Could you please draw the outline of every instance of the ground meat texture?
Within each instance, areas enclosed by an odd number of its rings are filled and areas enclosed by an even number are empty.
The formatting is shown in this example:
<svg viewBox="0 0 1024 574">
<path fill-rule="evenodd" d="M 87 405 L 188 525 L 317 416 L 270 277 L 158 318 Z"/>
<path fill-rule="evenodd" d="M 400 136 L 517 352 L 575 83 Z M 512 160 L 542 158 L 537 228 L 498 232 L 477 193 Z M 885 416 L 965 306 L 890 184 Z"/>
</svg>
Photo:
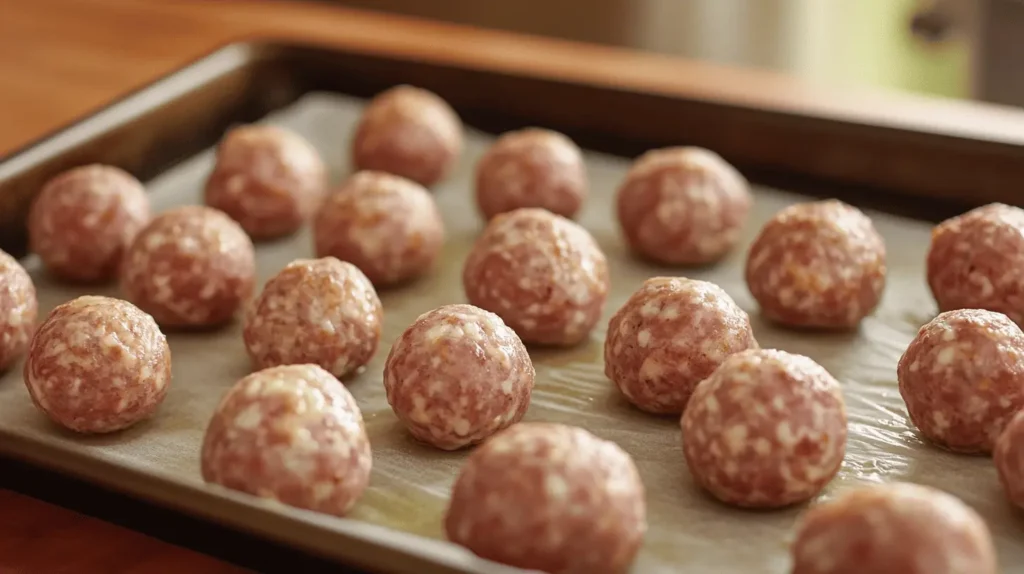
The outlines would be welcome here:
<svg viewBox="0 0 1024 574">
<path fill-rule="evenodd" d="M 130 174 L 116 167 L 93 164 L 71 169 L 51 179 L 42 189 L 32 205 L 27 222 L 30 249 L 39 256 L 48 271 L 58 278 L 69 282 L 92 283 L 109 281 L 116 277 L 125 251 L 136 235 L 150 219 L 150 203 L 142 184 Z"/>
<path fill-rule="evenodd" d="M 224 212 L 237 221 L 254 240 L 277 238 L 297 231 L 313 214 L 321 203 L 326 187 L 326 169 L 316 149 L 299 135 L 280 127 L 265 125 L 246 125 L 229 130 L 218 147 L 215 167 L 205 186 L 205 203 Z"/>
<path fill-rule="evenodd" d="M 1012 418 L 996 441 L 993 453 L 993 457 L 1001 485 L 1011 503 L 1024 509 L 1024 410 L 1019 412 Z"/>
<path fill-rule="evenodd" d="M 0 374 L 9 369 L 26 351 L 36 323 L 38 312 L 37 294 L 31 278 L 18 261 L 0 249 Z"/>
<path fill-rule="evenodd" d="M 191 328 L 214 327 L 230 321 L 238 310 L 251 296 L 254 284 L 255 258 L 252 241 L 239 225 L 221 211 L 201 206 L 185 206 L 160 214 L 138 235 L 127 252 L 121 279 L 121 288 L 128 299 L 153 316 L 162 327 Z"/>
<path fill-rule="evenodd" d="M 957 452 L 973 454 L 991 453 L 997 438 L 1015 413 L 1024 406 L 1024 332 L 1004 314 L 982 310 L 957 310 L 942 313 L 921 328 L 899 361 L 897 371 L 900 392 L 907 407 L 911 420 L 925 438 L 938 446 Z"/>
<path fill-rule="evenodd" d="M 1019 325 L 1024 325 L 1024 209 L 999 203 L 981 207 L 945 221 L 934 228 L 926 262 L 927 281 L 940 311 L 977 308 L 1004 313 Z"/>
<path fill-rule="evenodd" d="M 701 265 L 719 260 L 733 249 L 748 218 L 752 200 L 748 184 L 739 172 L 713 151 L 693 147 L 672 147 L 647 152 L 636 161 L 627 174 L 616 195 L 617 214 L 622 232 L 633 251 L 643 257 L 666 265 Z"/>
<path fill-rule="evenodd" d="M 444 226 L 439 209 L 430 193 L 420 185 L 402 177 L 380 172 L 363 171 L 356 174 L 330 195 L 314 220 L 315 245 L 318 256 L 333 256 L 352 263 L 361 269 L 376 287 L 385 287 L 405 282 L 429 272 L 437 259 L 444 242 Z"/>
<path fill-rule="evenodd" d="M 797 527 L 796 538 L 791 548 L 793 561 L 792 574 L 995 574 L 998 570 L 995 548 L 986 524 L 976 512 L 954 496 L 930 487 L 906 483 L 892 483 L 854 489 L 829 502 L 817 505 L 803 515 Z"/>
<path fill-rule="evenodd" d="M 32 339 L 24 369 L 24 380 L 33 403 L 55 423 L 78 433 L 108 433 L 124 429 L 152 416 L 164 399 L 171 381 L 171 353 L 165 337 L 151 316 L 126 301 L 107 297 L 83 296 L 56 307 L 46 318 Z"/>
<path fill-rule="evenodd" d="M 403 85 L 391 88 L 377 95 L 367 106 L 357 127 L 352 143 L 353 163 L 358 170 L 382 171 L 401 176 L 428 187 L 443 179 L 453 168 L 463 149 L 462 122 L 453 109 L 436 94 L 422 89 Z"/>
<path fill-rule="evenodd" d="M 201 450 L 201 473 L 206 482 L 313 511 L 339 516 L 345 515 L 356 503 L 368 486 L 372 464 L 371 448 L 360 409 L 350 392 L 332 375 L 318 366 L 309 364 L 272 367 L 249 375 L 238 381 L 221 400 L 207 427 Z"/>
<path fill-rule="evenodd" d="M 609 287 L 608 262 L 592 236 L 582 227 L 572 221 L 539 208 L 522 208 L 494 217 L 477 240 L 464 265 L 463 274 L 464 289 L 470 303 L 496 313 L 528 344 L 572 346 L 586 339 L 602 313 Z"/>
<path fill-rule="evenodd" d="M 877 307 L 884 289 L 886 277 L 886 255 L 884 243 L 868 217 L 856 208 L 835 199 L 793 205 L 778 212 L 763 228 L 749 251 L 746 267 L 746 282 L 751 293 L 758 302 L 764 315 L 778 323 L 795 327 L 833 329 L 852 329 Z"/>
<path fill-rule="evenodd" d="M 293 261 L 267 282 L 263 290 L 246 313 L 243 338 L 252 361 L 259 368 L 291 364 L 315 363 L 338 378 L 347 376 L 365 365 L 377 353 L 383 316 L 381 301 L 366 276 L 351 264 L 328 257 L 313 260 L 301 259 Z"/>
<path fill-rule="evenodd" d="M 446 537 L 484 558 L 521 568 L 556 574 L 618 574 L 628 572 L 647 530 L 644 487 L 631 457 L 616 444 L 599 438 L 580 428 L 550 423 L 521 423 L 499 433 L 479 447 L 468 457 L 454 485 L 445 519 Z"/>
<path fill-rule="evenodd" d="M 753 349 L 733 354 L 708 378 L 698 385 L 682 417 L 683 449 L 689 470 L 697 484 L 725 503 L 746 508 L 778 508 L 808 500 L 820 492 L 838 471 L 844 458 L 847 434 L 847 417 L 839 383 L 822 367 L 809 358 L 776 350 Z"/>
<path fill-rule="evenodd" d="M 444 450 L 453 450 L 478 443 L 500 430 L 520 421 L 528 408 L 534 383 L 535 371 L 526 349 L 519 337 L 494 314 L 470 305 L 458 304 L 441 307 L 422 315 L 395 341 L 385 364 L 383 381 L 388 401 L 397 416 L 416 439 Z"/>
<path fill-rule="evenodd" d="M 748 315 L 738 307 L 728 294 L 715 284 L 683 278 L 656 277 L 647 280 L 611 318 L 605 340 L 604 354 L 605 372 L 630 402 L 642 410 L 660 414 L 681 414 L 697 384 L 706 378 L 731 354 L 758 346 L 751 329 Z"/>
<path fill-rule="evenodd" d="M 503 134 L 488 150 L 476 165 L 475 189 L 478 206 L 482 214 L 489 220 L 498 214 L 524 207 L 539 207 L 568 218 L 574 218 L 587 196 L 587 178 L 581 150 L 573 141 L 561 133 L 539 128 L 528 128 Z"/>
</svg>

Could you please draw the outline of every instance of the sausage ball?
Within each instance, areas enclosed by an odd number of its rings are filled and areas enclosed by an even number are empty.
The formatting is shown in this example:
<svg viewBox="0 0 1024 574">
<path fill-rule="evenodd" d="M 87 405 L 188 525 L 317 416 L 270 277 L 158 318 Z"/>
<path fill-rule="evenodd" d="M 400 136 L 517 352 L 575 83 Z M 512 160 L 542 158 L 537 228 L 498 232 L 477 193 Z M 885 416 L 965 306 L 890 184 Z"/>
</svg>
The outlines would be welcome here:
<svg viewBox="0 0 1024 574">
<path fill-rule="evenodd" d="M 201 472 L 204 480 L 234 490 L 277 501 L 287 505 L 342 517 L 354 506 L 368 486 L 372 464 L 371 448 L 360 409 L 350 392 L 332 375 L 316 365 L 286 365 L 258 371 L 239 380 L 221 400 L 207 427 L 201 449 Z"/>
<path fill-rule="evenodd" d="M 248 354 L 258 369 L 281 365 L 310 363 L 318 365 L 340 379 L 365 366 L 375 354 L 379 343 L 383 313 L 381 302 L 367 277 L 351 264 L 329 257 L 312 260 L 300 259 L 291 262 L 268 281 L 246 314 L 243 331 L 243 338 Z"/>
<path fill-rule="evenodd" d="M 592 236 L 582 227 L 572 221 L 539 208 L 522 208 L 494 217 L 476 241 L 464 264 L 463 275 L 464 290 L 470 303 L 495 313 L 527 343 L 556 346 L 572 346 L 585 340 L 600 317 L 608 294 L 609 280 L 607 260 Z"/>
<path fill-rule="evenodd" d="M 164 399 L 171 381 L 171 353 L 165 337 L 151 316 L 126 301 L 107 297 L 82 296 L 56 307 L 46 318 L 32 339 L 24 369 L 24 381 L 34 404 L 55 423 L 78 433 L 107 433 L 122 430 L 152 416 Z"/>
<path fill-rule="evenodd" d="M 706 149 L 691 147 L 674 147 L 648 151 L 633 164 L 617 192 L 616 203 L 619 223 L 624 236 L 632 250 L 644 258 L 666 265 L 702 265 L 718 261 L 733 249 L 748 218 L 752 200 L 748 184 L 739 172 L 718 155 Z"/>
<path fill-rule="evenodd" d="M 647 528 L 644 486 L 631 457 L 616 444 L 599 438 L 580 428 L 550 423 L 521 423 L 497 434 L 469 455 L 454 485 L 444 523 L 447 538 L 484 558 L 516 567 L 556 574 L 626 574 L 640 547 Z"/>
<path fill-rule="evenodd" d="M 934 228 L 927 258 L 927 281 L 940 311 L 971 308 L 982 309 L 1004 313 L 1019 325 L 1024 324 L 1024 208 L 995 203 L 975 209 L 945 221 Z"/>
<path fill-rule="evenodd" d="M 1014 414 L 1024 406 L 1024 332 L 1004 314 L 989 311 L 964 309 L 942 313 L 921 328 L 898 363 L 897 373 L 900 393 L 907 407 L 910 419 L 928 441 L 955 452 L 974 454 L 991 454 L 996 440 Z"/>
<path fill-rule="evenodd" d="M 318 257 L 333 256 L 352 263 L 361 269 L 375 286 L 386 287 L 405 282 L 422 275 L 432 268 L 440 253 L 444 240 L 444 226 L 439 209 L 430 193 L 419 184 L 401 177 L 381 172 L 364 171 L 356 174 L 330 195 L 314 220 L 315 247 Z"/>
<path fill-rule="evenodd" d="M 198 328 L 219 326 L 231 320 L 240 307 L 250 298 L 253 290 L 255 270 L 255 255 L 252 241 L 238 224 L 222 212 L 204 206 L 185 206 L 158 215 L 136 238 L 127 252 L 121 279 L 121 288 L 128 299 L 153 316 L 161 326 L 175 328 Z"/>
<path fill-rule="evenodd" d="M 632 404 L 645 411 L 661 414 L 681 414 L 697 384 L 706 378 L 731 354 L 758 346 L 753 334 L 748 316 L 723 289 L 711 283 L 683 278 L 655 277 L 647 280 L 611 318 L 605 340 L 604 353 L 605 373 Z"/>
<path fill-rule="evenodd" d="M 883 241 L 868 217 L 859 210 L 837 200 L 826 200 L 792 205 L 778 212 L 762 229 L 749 251 L 745 274 L 748 287 L 766 317 L 780 324 L 794 327 L 829 329 L 853 329 L 876 308 L 881 298 L 886 279 L 886 253 Z"/>
<path fill-rule="evenodd" d="M 7 370 L 25 353 L 34 329 L 38 314 L 37 294 L 31 278 L 18 261 L 0 249 L 0 374 Z"/>
<path fill-rule="evenodd" d="M 689 471 L 699 485 L 722 502 L 744 508 L 779 508 L 808 500 L 818 494 L 837 473 L 844 459 L 847 435 L 847 416 L 839 383 L 822 367 L 809 358 L 776 350 L 753 349 L 733 354 L 709 377 L 698 385 L 682 417 L 683 448 Z"/>
<path fill-rule="evenodd" d="M 858 488 L 842 494 L 835 500 L 817 505 L 804 514 L 797 527 L 796 539 L 791 548 L 793 563 L 792 574 L 995 574 L 998 570 L 995 548 L 986 524 L 976 512 L 954 496 L 930 487 L 906 483 L 895 483 Z"/>
<path fill-rule="evenodd" d="M 463 146 L 462 122 L 453 109 L 437 95 L 424 89 L 400 85 L 378 94 L 365 109 L 356 130 L 352 143 L 352 159 L 357 170 L 383 171 L 404 177 L 427 187 L 439 182 L 451 171 L 461 154 Z"/>
<path fill-rule="evenodd" d="M 581 150 L 573 141 L 561 133 L 539 128 L 528 128 L 503 134 L 488 150 L 476 165 L 475 186 L 476 199 L 481 212 L 488 220 L 498 214 L 524 207 L 542 208 L 570 219 L 576 216 L 587 196 L 587 178 Z"/>
<path fill-rule="evenodd" d="M 302 137 L 284 128 L 266 125 L 247 125 L 230 129 L 218 147 L 216 154 L 216 164 L 205 186 L 205 203 L 209 206 L 221 210 L 235 220 L 253 240 L 272 239 L 294 233 L 313 215 L 323 198 L 327 182 L 326 169 L 316 149 Z"/>
<path fill-rule="evenodd" d="M 995 444 L 993 455 L 994 462 L 998 473 L 1000 483 L 1010 502 L 1016 506 L 1024 508 L 1024 409 L 1013 417 L 1000 435 Z"/>
<path fill-rule="evenodd" d="M 94 283 L 109 281 L 116 277 L 125 251 L 136 235 L 151 219 L 149 199 L 141 183 L 131 175 L 117 167 L 91 164 L 66 171 L 47 182 L 33 203 L 27 221 L 29 248 L 39 256 L 48 271 L 58 278 L 69 282 Z"/>
<path fill-rule="evenodd" d="M 383 381 L 388 401 L 397 416 L 416 439 L 444 450 L 453 450 L 478 443 L 500 430 L 520 421 L 528 408 L 534 383 L 535 371 L 526 349 L 514 331 L 505 325 L 497 315 L 469 305 L 457 304 L 442 307 L 421 315 L 395 342 L 385 364 Z"/>
</svg>

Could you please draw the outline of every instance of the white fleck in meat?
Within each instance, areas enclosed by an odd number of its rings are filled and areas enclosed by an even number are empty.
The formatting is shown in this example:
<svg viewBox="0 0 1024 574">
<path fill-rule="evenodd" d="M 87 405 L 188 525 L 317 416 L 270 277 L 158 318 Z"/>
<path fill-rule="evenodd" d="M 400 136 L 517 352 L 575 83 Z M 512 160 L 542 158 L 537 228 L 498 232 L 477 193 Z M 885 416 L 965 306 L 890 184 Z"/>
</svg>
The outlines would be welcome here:
<svg viewBox="0 0 1024 574">
<path fill-rule="evenodd" d="M 897 370 L 900 391 L 912 421 L 926 439 L 940 446 L 957 452 L 972 453 L 990 453 L 997 438 L 1016 411 L 1024 406 L 1024 332 L 1006 316 L 997 312 L 964 309 L 942 313 L 921 328 L 899 362 Z"/>
<path fill-rule="evenodd" d="M 974 510 L 954 496 L 930 487 L 906 483 L 891 483 L 858 488 L 844 493 L 834 500 L 817 505 L 804 513 L 797 526 L 795 540 L 790 548 L 793 560 L 792 574 L 994 574 L 998 571 L 996 553 L 990 533 L 984 521 Z"/>
<path fill-rule="evenodd" d="M 481 557 L 521 568 L 559 574 L 619 574 L 627 571 L 640 547 L 647 528 L 644 486 L 630 455 L 613 443 L 597 438 L 583 429 L 550 423 L 521 423 L 497 434 L 474 451 L 466 461 L 454 486 L 445 519 L 445 529 L 450 540 L 467 548 Z"/>
<path fill-rule="evenodd" d="M 576 345 L 587 338 L 603 311 L 610 283 L 606 258 L 591 235 L 582 227 L 572 221 L 539 208 L 522 208 L 496 216 L 477 240 L 463 267 L 463 286 L 470 303 L 496 313 L 527 343 L 561 346 Z M 529 288 L 520 287 L 523 278 L 529 278 Z"/>
<path fill-rule="evenodd" d="M 320 257 L 333 256 L 358 266 L 377 287 L 387 286 L 407 281 L 426 273 L 434 264 L 444 243 L 444 228 L 440 213 L 432 196 L 420 185 L 404 178 L 380 172 L 362 171 L 352 176 L 338 189 L 332 192 L 314 220 L 315 249 Z"/>
<path fill-rule="evenodd" d="M 32 339 L 24 369 L 24 380 L 30 396 L 38 408 L 57 424 L 79 433 L 107 433 L 124 429 L 152 416 L 164 399 L 171 379 L 171 354 L 165 337 L 152 317 L 126 301 L 106 297 L 82 296 L 56 307 L 45 319 Z"/>
<path fill-rule="evenodd" d="M 656 277 L 647 280 L 612 317 L 609 323 L 604 350 L 605 373 L 634 405 L 643 410 L 654 413 L 681 413 L 696 385 L 712 373 L 725 358 L 735 352 L 757 347 L 747 314 L 738 307 L 725 291 L 712 283 L 682 278 Z"/>
<path fill-rule="evenodd" d="M 697 386 L 682 417 L 683 449 L 689 470 L 697 484 L 725 503 L 748 508 L 777 508 L 808 500 L 817 494 L 837 473 L 845 454 L 847 431 L 846 411 L 839 384 L 826 370 L 809 358 L 776 350 L 751 349 L 731 355 L 705 380 Z M 777 400 L 783 401 L 784 409 L 763 408 Z"/>
<path fill-rule="evenodd" d="M 383 312 L 379 297 L 367 277 L 354 265 L 329 257 L 317 259 L 299 259 L 291 262 L 268 281 L 246 315 L 243 336 L 246 347 L 255 365 L 259 368 L 290 364 L 316 364 L 338 377 L 345 377 L 366 364 L 375 354 L 379 345 Z"/>
<path fill-rule="evenodd" d="M 420 316 L 395 342 L 386 361 L 383 380 L 388 401 L 397 416 L 416 439 L 445 450 L 454 450 L 480 442 L 496 432 L 520 421 L 528 408 L 534 383 L 535 372 L 530 358 L 520 338 L 494 314 L 469 305 L 456 304 L 444 306 Z"/>
<path fill-rule="evenodd" d="M 0 373 L 6 371 L 25 353 L 34 329 L 38 314 L 37 294 L 31 278 L 18 261 L 0 249 Z"/>
<path fill-rule="evenodd" d="M 371 449 L 360 409 L 349 391 L 332 375 L 314 364 L 272 367 L 256 372 L 238 381 L 221 400 L 206 430 L 201 453 L 202 475 L 205 481 L 297 507 L 339 516 L 347 514 L 368 486 L 372 462 Z"/>
<path fill-rule="evenodd" d="M 763 227 L 749 251 L 745 274 L 747 285 L 765 316 L 781 324 L 797 327 L 844 329 L 855 327 L 877 307 L 884 289 L 886 277 L 886 254 L 884 242 L 867 216 L 858 209 L 836 200 L 826 200 L 793 205 L 781 210 Z"/>
<path fill-rule="evenodd" d="M 150 203 L 142 184 L 130 174 L 113 166 L 90 164 L 63 172 L 46 183 L 33 203 L 27 221 L 30 250 L 39 256 L 50 273 L 65 281 L 88 283 L 108 281 L 117 276 L 126 249 L 150 218 Z"/>
</svg>

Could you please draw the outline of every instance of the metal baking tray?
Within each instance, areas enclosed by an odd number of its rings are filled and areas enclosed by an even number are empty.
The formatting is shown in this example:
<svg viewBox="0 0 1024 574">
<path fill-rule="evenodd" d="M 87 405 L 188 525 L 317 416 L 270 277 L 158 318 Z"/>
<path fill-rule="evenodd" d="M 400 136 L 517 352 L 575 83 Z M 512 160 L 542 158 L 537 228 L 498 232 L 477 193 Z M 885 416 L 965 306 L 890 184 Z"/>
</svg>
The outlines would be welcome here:
<svg viewBox="0 0 1024 574">
<path fill-rule="evenodd" d="M 573 423 L 620 444 L 635 458 L 647 487 L 650 528 L 634 572 L 786 572 L 788 535 L 803 506 L 772 512 L 741 511 L 720 505 L 696 489 L 684 466 L 677 419 L 645 415 L 627 405 L 603 375 L 602 342 L 607 319 L 648 276 L 686 275 L 719 283 L 750 314 L 760 345 L 808 355 L 826 366 L 843 384 L 850 415 L 849 451 L 840 474 L 821 496 L 825 499 L 854 484 L 903 480 L 933 485 L 957 495 L 978 510 L 992 526 L 1003 566 L 1024 565 L 1024 528 L 1002 497 L 989 459 L 951 455 L 925 445 L 909 425 L 895 382 L 895 364 L 919 326 L 935 313 L 922 273 L 932 223 L 868 208 L 889 249 L 889 285 L 879 310 L 855 333 L 811 334 L 786 331 L 761 320 L 743 282 L 742 267 L 747 247 L 762 224 L 779 208 L 808 197 L 755 185 L 755 207 L 738 249 L 718 265 L 696 269 L 664 269 L 641 262 L 629 256 L 616 227 L 611 199 L 633 156 L 650 147 L 694 142 L 665 127 L 704 104 L 602 88 L 336 52 L 305 46 L 235 46 L 223 50 L 2 161 L 0 170 L 0 247 L 23 256 L 25 208 L 42 183 L 57 172 L 92 160 L 119 165 L 147 182 L 156 210 L 198 201 L 213 160 L 211 147 L 231 124 L 260 120 L 289 127 L 311 140 L 326 160 L 335 183 L 348 173 L 348 141 L 366 97 L 398 82 L 430 87 L 454 104 L 468 125 L 466 151 L 453 175 L 433 190 L 444 215 L 448 238 L 440 265 L 432 274 L 408 286 L 380 292 L 386 313 L 381 348 L 364 373 L 348 384 L 362 407 L 375 453 L 371 487 L 348 519 L 320 515 L 204 485 L 198 472 L 198 450 L 206 422 L 223 391 L 250 370 L 237 323 L 213 333 L 169 334 L 174 360 L 172 389 L 155 418 L 125 432 L 101 437 L 77 437 L 53 427 L 33 408 L 21 380 L 20 365 L 0 379 L 0 452 L 172 508 L 347 563 L 380 572 L 454 573 L 507 571 L 444 541 L 440 525 L 450 486 L 467 452 L 444 453 L 412 442 L 386 404 L 380 373 L 388 346 L 417 315 L 438 305 L 464 301 L 460 280 L 461 264 L 483 223 L 472 207 L 472 166 L 498 131 L 538 124 L 567 132 L 584 146 L 592 194 L 580 217 L 609 257 L 613 285 L 603 320 L 589 341 L 571 350 L 531 350 L 537 370 L 537 385 L 527 419 Z M 264 281 L 290 260 L 313 254 L 308 228 L 293 237 L 257 246 L 259 281 Z M 53 283 L 31 255 L 22 259 L 36 281 L 43 313 L 86 290 Z M 610 105 L 657 106 L 669 119 L 661 123 L 656 114 L 609 108 L 615 118 L 590 116 L 572 105 L 580 98 L 598 99 Z M 817 188 L 820 195 L 838 194 L 839 186 Z M 90 292 L 118 295 L 113 285 Z M 855 195 L 862 206 L 876 195 Z M 805 124 L 787 137 L 800 140 Z M 896 196 L 882 195 L 891 208 Z"/>
</svg>

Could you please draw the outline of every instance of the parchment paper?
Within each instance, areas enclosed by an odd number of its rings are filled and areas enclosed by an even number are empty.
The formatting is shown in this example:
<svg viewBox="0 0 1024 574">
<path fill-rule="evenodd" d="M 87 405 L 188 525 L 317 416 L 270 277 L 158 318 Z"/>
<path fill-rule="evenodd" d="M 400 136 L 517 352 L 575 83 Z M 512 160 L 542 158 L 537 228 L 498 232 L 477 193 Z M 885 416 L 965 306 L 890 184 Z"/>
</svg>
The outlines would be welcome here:
<svg viewBox="0 0 1024 574">
<path fill-rule="evenodd" d="M 880 309 L 854 334 L 803 334 L 784 331 L 762 321 L 741 277 L 746 248 L 763 223 L 781 207 L 807 198 L 772 190 L 757 189 L 755 209 L 738 249 L 717 267 L 691 271 L 659 269 L 629 258 L 618 232 L 610 200 L 630 160 L 589 152 L 587 157 L 592 193 L 579 221 L 592 232 L 609 257 L 613 286 L 603 320 L 587 344 L 569 351 L 531 351 L 537 371 L 536 389 L 526 420 L 576 424 L 623 446 L 635 458 L 647 487 L 650 530 L 634 569 L 636 573 L 699 572 L 783 573 L 788 569 L 787 547 L 792 526 L 805 505 L 781 511 L 753 512 L 728 509 L 697 490 L 685 469 L 677 419 L 653 417 L 629 408 L 602 372 L 602 343 L 607 319 L 649 275 L 686 275 L 719 283 L 751 315 L 760 345 L 805 354 L 820 362 L 842 382 L 850 415 L 848 452 L 841 473 L 820 497 L 826 499 L 857 484 L 907 480 L 946 489 L 978 510 L 991 525 L 1005 572 L 1023 572 L 1024 528 L 1003 497 L 990 459 L 953 455 L 925 445 L 910 426 L 895 381 L 896 362 L 920 325 L 934 316 L 934 306 L 924 282 L 923 265 L 931 225 L 869 211 L 888 246 L 889 283 Z M 443 540 L 441 521 L 449 490 L 466 452 L 445 453 L 416 444 L 407 436 L 386 403 L 381 380 L 382 365 L 393 340 L 421 313 L 446 303 L 463 302 L 461 264 L 482 224 L 471 197 L 471 169 L 493 137 L 469 130 L 467 149 L 454 176 L 435 190 L 448 230 L 443 262 L 432 275 L 406 288 L 381 293 L 386 315 L 380 350 L 365 372 L 349 384 L 364 413 L 374 452 L 373 483 L 351 517 L 426 537 Z M 22 383 L 20 364 L 0 380 L 0 433 L 80 451 L 109 463 L 204 488 L 198 472 L 198 450 L 206 423 L 221 393 L 250 370 L 237 323 L 215 334 L 170 334 L 173 357 L 173 384 L 155 419 L 112 437 L 80 438 L 55 428 L 32 406 Z M 313 94 L 264 120 L 292 128 L 312 140 L 330 165 L 334 182 L 347 173 L 348 140 L 363 103 L 334 95 Z M 213 164 L 209 150 L 148 183 L 157 211 L 182 203 L 199 203 L 203 183 Z M 293 258 L 312 256 L 312 240 L 307 228 L 292 238 L 258 246 L 258 271 L 261 284 Z M 41 313 L 86 291 L 54 284 L 31 258 L 25 261 L 39 289 Z M 266 512 L 281 512 L 280 506 L 266 505 Z M 117 295 L 113 287 L 92 291 Z"/>
</svg>

